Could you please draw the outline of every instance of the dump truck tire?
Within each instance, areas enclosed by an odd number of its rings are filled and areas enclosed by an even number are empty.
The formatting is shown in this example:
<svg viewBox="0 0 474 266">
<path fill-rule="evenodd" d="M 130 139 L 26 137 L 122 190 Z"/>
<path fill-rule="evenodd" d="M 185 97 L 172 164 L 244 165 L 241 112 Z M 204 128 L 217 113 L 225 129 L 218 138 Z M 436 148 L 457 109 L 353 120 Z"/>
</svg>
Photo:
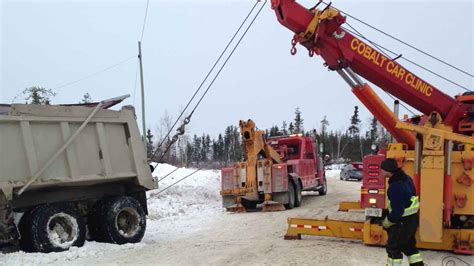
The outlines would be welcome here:
<svg viewBox="0 0 474 266">
<path fill-rule="evenodd" d="M 62 251 L 66 250 L 73 246 L 80 247 L 84 245 L 86 233 L 86 228 L 84 220 L 75 206 L 69 203 L 61 203 L 57 204 L 45 204 L 39 206 L 30 212 L 25 214 L 22 220 L 21 230 L 22 246 L 29 251 L 46 253 Z"/>
<path fill-rule="evenodd" d="M 302 203 L 302 187 L 299 181 L 296 182 L 295 191 L 295 202 L 294 206 L 296 207 L 300 207 Z"/>
<path fill-rule="evenodd" d="M 294 182 L 289 181 L 288 184 L 288 203 L 284 205 L 286 209 L 293 209 L 295 206 L 295 187 L 293 183 Z"/>
<path fill-rule="evenodd" d="M 319 195 L 326 195 L 327 193 L 327 182 L 326 177 L 324 177 L 323 182 L 323 186 L 322 188 L 318 190 Z"/>
<path fill-rule="evenodd" d="M 109 243 L 121 244 L 132 243 L 136 243 L 141 241 L 144 235 L 146 228 L 146 215 L 140 203 L 134 198 L 126 196 L 121 196 L 108 199 L 101 209 L 103 212 L 99 214 L 98 227 L 103 238 L 102 240 Z"/>
</svg>

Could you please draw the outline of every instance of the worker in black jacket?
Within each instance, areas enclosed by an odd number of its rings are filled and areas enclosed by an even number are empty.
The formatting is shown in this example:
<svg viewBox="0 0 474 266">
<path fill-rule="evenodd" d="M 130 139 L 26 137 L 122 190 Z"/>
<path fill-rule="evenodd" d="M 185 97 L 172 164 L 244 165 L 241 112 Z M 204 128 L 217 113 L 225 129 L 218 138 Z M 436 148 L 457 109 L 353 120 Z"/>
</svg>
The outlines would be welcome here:
<svg viewBox="0 0 474 266">
<path fill-rule="evenodd" d="M 381 164 L 381 168 L 388 178 L 389 176 L 387 193 L 388 197 L 388 214 L 383 221 L 383 227 L 388 231 L 388 239 L 386 249 L 388 256 L 387 265 L 402 265 L 402 261 L 403 257 L 402 252 L 407 256 L 410 265 L 424 265 L 421 256 L 416 247 L 416 241 L 415 236 L 419 221 L 418 211 L 419 209 L 419 201 L 416 195 L 415 187 L 411 177 L 405 174 L 403 170 L 399 168 L 396 159 L 389 158 L 384 160 Z"/>
</svg>

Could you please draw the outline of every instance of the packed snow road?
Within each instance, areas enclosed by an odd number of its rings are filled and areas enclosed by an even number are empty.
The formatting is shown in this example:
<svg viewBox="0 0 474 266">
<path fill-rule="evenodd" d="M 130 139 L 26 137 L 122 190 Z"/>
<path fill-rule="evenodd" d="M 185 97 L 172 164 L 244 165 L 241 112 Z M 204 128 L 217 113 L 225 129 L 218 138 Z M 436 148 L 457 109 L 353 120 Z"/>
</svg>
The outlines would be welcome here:
<svg viewBox="0 0 474 266">
<path fill-rule="evenodd" d="M 150 192 L 148 201 L 150 211 L 147 232 L 142 243 L 122 246 L 92 242 L 87 242 L 83 248 L 74 248 L 63 253 L 43 254 L 28 254 L 21 252 L 0 255 L 0 265 L 31 264 L 163 264 L 184 265 L 207 264 L 306 264 L 329 265 L 385 265 L 386 258 L 384 248 L 366 246 L 356 241 L 347 241 L 333 238 L 305 237 L 301 240 L 288 241 L 283 239 L 287 226 L 287 217 L 310 217 L 321 218 L 325 217 L 352 220 L 364 220 L 362 213 L 336 213 L 339 200 L 358 200 L 360 182 L 339 181 L 337 171 L 328 171 L 329 190 L 327 196 L 319 196 L 315 193 L 305 193 L 302 206 L 289 211 L 268 213 L 254 212 L 236 214 L 224 212 L 220 206 L 219 185 L 219 171 L 201 171 L 163 193 Z M 446 252 L 423 251 L 422 255 L 429 265 L 443 265 L 443 258 L 455 255 Z M 188 169 L 180 169 L 160 183 L 162 190 L 194 170 Z M 174 169 L 169 165 L 160 165 L 154 173 L 161 178 Z M 469 263 L 472 257 L 456 256 Z M 461 261 L 456 261 L 458 265 L 462 265 Z"/>
</svg>

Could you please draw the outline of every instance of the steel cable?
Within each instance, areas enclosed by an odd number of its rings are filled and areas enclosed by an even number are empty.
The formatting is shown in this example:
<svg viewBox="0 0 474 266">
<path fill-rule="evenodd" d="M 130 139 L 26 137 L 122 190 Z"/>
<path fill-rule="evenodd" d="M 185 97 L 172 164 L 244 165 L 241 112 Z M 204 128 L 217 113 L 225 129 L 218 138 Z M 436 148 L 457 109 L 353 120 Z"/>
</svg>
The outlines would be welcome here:
<svg viewBox="0 0 474 266">
<path fill-rule="evenodd" d="M 180 168 L 176 168 L 170 172 L 160 179 L 157 181 L 159 182 L 163 180 L 167 177 L 169 176 L 178 170 Z"/>
<path fill-rule="evenodd" d="M 379 29 L 364 21 L 355 17 L 344 11 L 339 9 L 335 8 L 349 17 L 385 35 L 409 47 L 427 56 L 444 64 L 454 69 L 471 77 L 474 77 L 474 75 L 451 64 L 428 53 L 404 41 L 384 31 Z M 324 4 L 328 5 L 328 3 L 324 2 L 323 1 Z"/>
<path fill-rule="evenodd" d="M 164 189 L 160 191 L 159 191 L 155 194 L 159 194 L 163 192 L 177 184 L 181 182 L 187 178 L 193 175 L 197 172 L 201 170 L 201 168 L 196 169 L 194 172 L 193 172 L 185 176 L 176 182 L 170 185 Z"/>
<path fill-rule="evenodd" d="M 166 135 L 161 141 L 153 154 L 152 159 L 154 159 L 157 153 L 164 143 L 168 138 L 174 128 L 187 109 L 211 74 L 223 56 L 248 19 L 255 9 L 259 2 L 258 0 L 253 6 L 245 18 L 236 31 L 233 36 L 219 56 L 205 77 L 188 102 L 185 107 L 169 130 Z M 230 58 L 241 41 L 246 34 L 253 23 L 260 13 L 262 9 L 267 1 L 266 0 L 262 6 L 239 40 L 236 45 L 231 52 L 208 87 L 195 106 L 188 117 L 190 118 L 209 90 Z M 158 162 L 159 163 L 167 152 L 168 152 L 171 146 L 170 144 L 162 154 Z"/>
</svg>

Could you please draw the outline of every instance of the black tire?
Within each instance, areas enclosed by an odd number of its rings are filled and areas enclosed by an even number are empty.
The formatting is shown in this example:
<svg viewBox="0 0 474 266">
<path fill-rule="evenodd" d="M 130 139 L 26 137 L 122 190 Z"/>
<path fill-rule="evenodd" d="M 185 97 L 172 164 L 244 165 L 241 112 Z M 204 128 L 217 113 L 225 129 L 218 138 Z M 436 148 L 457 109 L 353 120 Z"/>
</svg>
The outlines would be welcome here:
<svg viewBox="0 0 474 266">
<path fill-rule="evenodd" d="M 295 187 L 295 202 L 294 206 L 296 207 L 300 207 L 302 203 L 302 187 L 299 181 L 297 181 L 297 183 Z"/>
<path fill-rule="evenodd" d="M 140 242 L 144 235 L 146 228 L 146 215 L 140 203 L 134 198 L 126 196 L 124 196 L 107 199 L 102 207 L 97 208 L 102 211 L 98 216 L 98 227 L 101 237 L 100 241 L 117 244 L 136 243 Z"/>
<path fill-rule="evenodd" d="M 318 190 L 319 195 L 326 195 L 327 193 L 327 181 L 325 175 L 323 178 L 323 187 Z"/>
<path fill-rule="evenodd" d="M 86 233 L 86 228 L 84 220 L 77 209 L 74 204 L 68 203 L 57 203 L 55 204 L 47 204 L 41 205 L 24 215 L 21 222 L 21 245 L 25 250 L 35 252 L 42 252 L 46 253 L 63 251 L 68 249 L 73 246 L 80 247 L 84 245 Z"/>
<path fill-rule="evenodd" d="M 289 181 L 288 184 L 288 203 L 284 205 L 286 209 L 293 209 L 295 206 L 295 189 L 294 185 L 292 181 Z"/>
</svg>

